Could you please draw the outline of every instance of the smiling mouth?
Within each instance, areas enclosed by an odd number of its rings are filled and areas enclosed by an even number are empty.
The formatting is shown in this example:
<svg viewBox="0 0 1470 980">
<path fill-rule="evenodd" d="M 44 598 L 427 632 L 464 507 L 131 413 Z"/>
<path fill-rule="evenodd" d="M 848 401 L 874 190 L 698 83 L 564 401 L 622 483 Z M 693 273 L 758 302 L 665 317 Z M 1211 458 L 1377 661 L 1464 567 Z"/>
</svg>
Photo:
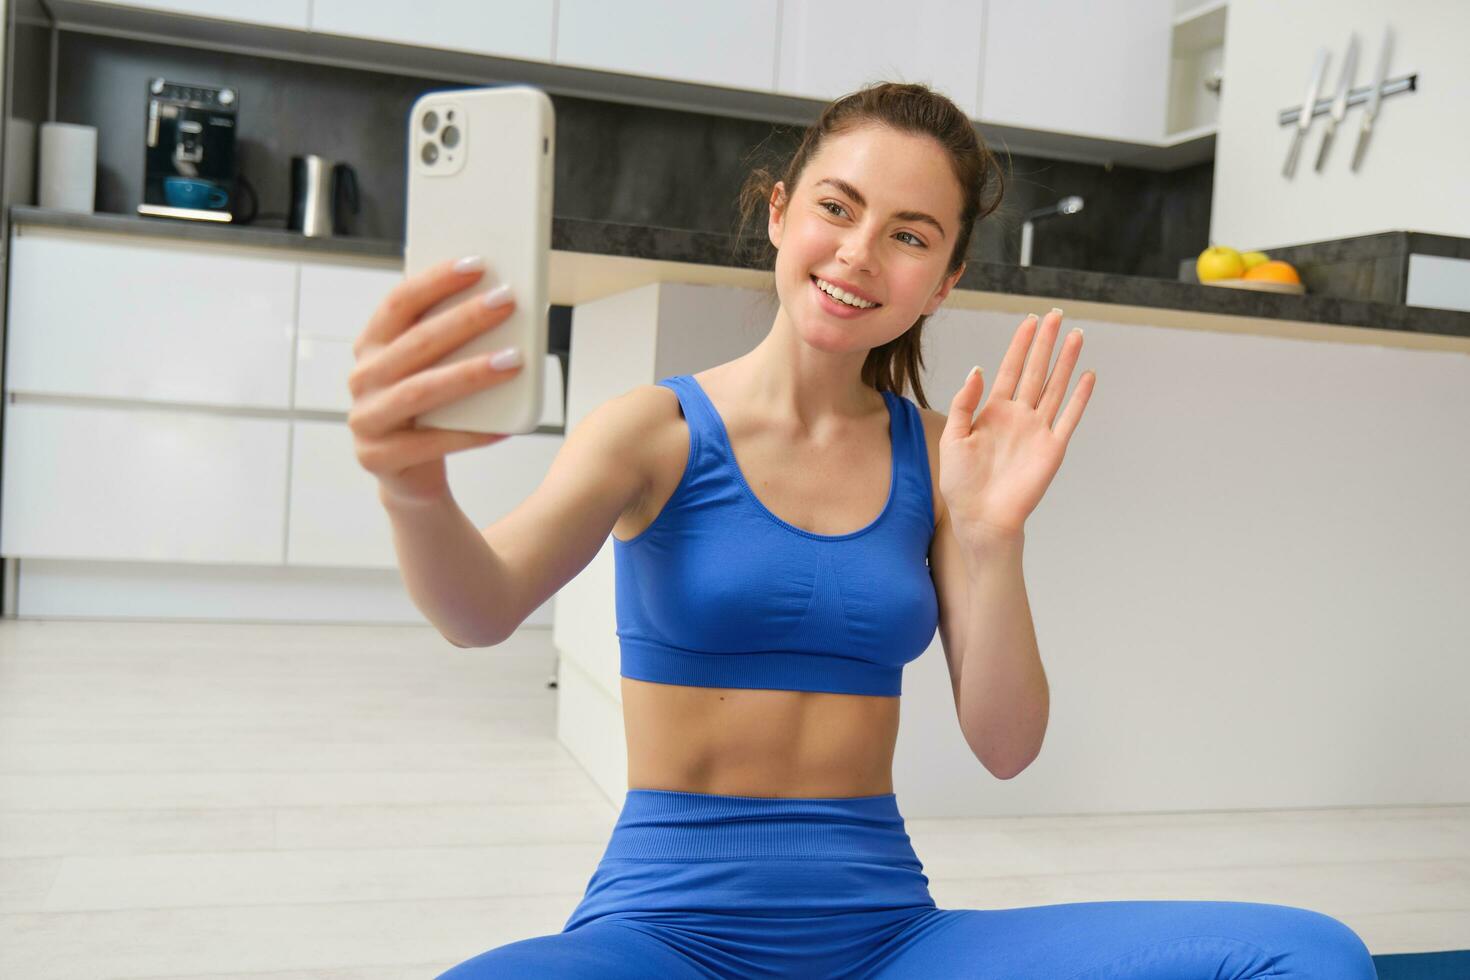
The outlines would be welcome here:
<svg viewBox="0 0 1470 980">
<path fill-rule="evenodd" d="M 826 292 L 819 283 L 819 278 L 813 274 L 809 274 L 809 278 L 816 288 L 824 293 L 834 302 L 842 306 L 855 310 L 863 311 L 881 308 L 883 304 L 879 303 L 873 302 L 868 306 L 856 306 L 848 303 Z"/>
</svg>

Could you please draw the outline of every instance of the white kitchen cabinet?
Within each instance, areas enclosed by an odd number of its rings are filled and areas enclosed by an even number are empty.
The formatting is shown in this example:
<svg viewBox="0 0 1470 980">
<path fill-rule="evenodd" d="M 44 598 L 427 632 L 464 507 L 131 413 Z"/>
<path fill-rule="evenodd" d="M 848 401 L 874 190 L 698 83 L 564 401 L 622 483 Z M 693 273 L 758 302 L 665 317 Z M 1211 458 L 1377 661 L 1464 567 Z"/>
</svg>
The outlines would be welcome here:
<svg viewBox="0 0 1470 980">
<path fill-rule="evenodd" d="M 346 412 L 351 409 L 351 397 L 347 385 L 348 377 L 355 363 L 351 342 L 302 336 L 298 341 L 295 379 L 294 408 L 306 410 Z"/>
<path fill-rule="evenodd" d="M 783 4 L 776 90 L 782 94 L 825 100 L 837 98 L 875 81 L 924 82 L 952 99 L 968 117 L 977 118 L 982 49 L 982 4 L 971 0 L 916 0 L 904 6 L 902 18 L 894 16 L 894 6 L 887 0 L 808 0 Z"/>
<path fill-rule="evenodd" d="M 694 4 L 677 0 L 622 0 L 614 4 L 599 0 L 560 0 L 554 61 L 559 65 L 603 70 L 770 93 L 774 85 L 776 45 L 780 18 L 778 0 L 723 0 Z"/>
<path fill-rule="evenodd" d="M 415 0 L 411 3 L 381 1 L 364 3 L 359 0 L 314 0 L 311 15 L 311 31 L 413 45 L 549 63 L 552 59 L 552 46 L 555 0 L 520 0 L 516 2 L 474 3 L 463 0 Z"/>
<path fill-rule="evenodd" d="M 293 408 L 345 412 L 352 406 L 346 380 L 355 363 L 351 345 L 365 328 L 372 313 L 386 295 L 403 277 L 402 268 L 380 268 L 303 263 L 301 269 L 295 380 Z"/>
<path fill-rule="evenodd" d="M 291 453 L 290 521 L 286 559 L 288 565 L 303 565 L 396 568 L 389 521 L 378 497 L 376 478 L 356 461 L 351 431 L 343 422 L 294 420 Z"/>
<path fill-rule="evenodd" d="M 362 333 L 374 311 L 391 289 L 404 278 L 402 267 L 381 268 L 303 262 L 301 266 L 300 297 L 298 312 L 298 329 L 301 336 L 352 342 Z"/>
<path fill-rule="evenodd" d="M 350 430 L 340 422 L 295 420 L 293 440 L 287 561 L 289 565 L 397 568 L 390 523 L 378 497 L 376 478 L 357 462 Z M 478 528 L 490 525 L 513 510 L 539 486 L 562 443 L 562 436 L 532 433 L 512 437 L 492 445 L 453 453 L 446 457 L 447 476 L 456 501 Z"/>
<path fill-rule="evenodd" d="M 132 7 L 232 21 L 304 30 L 308 27 L 308 11 L 311 0 L 253 0 L 248 4 L 242 4 L 235 0 L 126 0 L 126 2 L 104 2 L 97 5 Z"/>
<path fill-rule="evenodd" d="M 986 17 L 980 100 L 980 122 L 1130 142 L 1159 143 L 1165 136 L 1174 10 L 1173 0 L 1136 0 L 1104 4 L 1083 0 L 988 0 Z"/>
<path fill-rule="evenodd" d="M 3 511 L 0 515 L 0 553 L 8 557 L 127 561 L 280 564 L 284 558 L 288 421 L 205 413 L 20 401 L 5 406 Z"/>
<path fill-rule="evenodd" d="M 266 408 L 288 408 L 298 263 L 183 243 L 144 244 L 121 237 L 18 226 L 12 239 L 6 387 L 11 392 Z"/>
</svg>

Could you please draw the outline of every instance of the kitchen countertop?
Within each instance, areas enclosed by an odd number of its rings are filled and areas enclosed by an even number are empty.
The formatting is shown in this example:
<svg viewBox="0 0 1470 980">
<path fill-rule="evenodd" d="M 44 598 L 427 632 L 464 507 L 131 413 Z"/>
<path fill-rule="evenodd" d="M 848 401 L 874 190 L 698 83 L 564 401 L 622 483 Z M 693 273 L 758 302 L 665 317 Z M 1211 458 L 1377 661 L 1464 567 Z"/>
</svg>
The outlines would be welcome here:
<svg viewBox="0 0 1470 980">
<path fill-rule="evenodd" d="M 1251 249 L 1266 252 L 1269 258 L 1285 260 L 1297 269 L 1308 291 L 1314 295 L 1402 305 L 1408 294 L 1411 256 L 1420 256 L 1470 260 L 1470 239 L 1411 231 L 1391 231 L 1333 240 Z M 1194 256 L 1180 260 L 1178 279 L 1187 282 L 1198 282 Z"/>
<path fill-rule="evenodd" d="M 1068 315 L 1193 328 L 1324 338 L 1313 326 L 1363 328 L 1375 335 L 1374 342 L 1398 345 L 1411 337 L 1385 338 L 1384 331 L 1418 337 L 1411 345 L 1470 351 L 1470 312 L 1308 294 L 1302 296 L 1204 286 L 1197 283 L 1078 270 L 972 261 L 946 305 L 975 309 L 1043 312 L 1039 302 L 1067 305 Z M 552 224 L 551 303 L 572 306 L 651 282 L 674 281 L 764 288 L 771 274 L 731 257 L 732 236 L 716 233 L 556 217 Z M 403 242 L 352 237 L 310 238 L 288 230 L 199 223 L 131 215 L 70 212 L 14 205 L 9 215 L 11 225 L 116 233 L 184 242 L 273 249 L 312 256 L 366 260 L 389 267 L 402 261 Z M 1334 331 L 1330 339 L 1345 339 L 1342 331 Z"/>
</svg>

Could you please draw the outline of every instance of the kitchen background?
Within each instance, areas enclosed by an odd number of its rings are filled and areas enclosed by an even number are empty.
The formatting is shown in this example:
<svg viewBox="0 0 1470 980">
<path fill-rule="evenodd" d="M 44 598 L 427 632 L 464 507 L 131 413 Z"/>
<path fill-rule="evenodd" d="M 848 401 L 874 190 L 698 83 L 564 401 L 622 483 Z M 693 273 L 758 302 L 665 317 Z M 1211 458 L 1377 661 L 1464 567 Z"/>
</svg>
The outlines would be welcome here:
<svg viewBox="0 0 1470 980">
<path fill-rule="evenodd" d="M 132 215 L 141 198 L 146 84 L 153 76 L 233 86 L 241 93 L 237 142 L 238 166 L 262 196 L 258 225 L 285 227 L 291 156 L 309 152 L 352 163 L 358 171 L 363 209 L 351 226 L 351 234 L 401 241 L 404 226 L 405 120 L 411 102 L 425 91 L 447 86 L 443 81 L 60 30 L 55 41 L 55 119 L 99 128 L 97 211 Z M 798 127 L 751 120 L 552 94 L 557 130 L 554 212 L 555 216 L 732 234 L 735 198 L 754 151 L 791 152 L 800 136 Z M 1000 211 L 978 228 L 971 255 L 985 261 L 1016 262 L 1022 214 L 1072 193 L 1085 197 L 1085 210 L 1044 226 L 1035 237 L 1033 264 L 1173 278 L 1180 258 L 1197 254 L 1207 243 L 1213 164 L 1208 161 L 1170 171 L 1066 161 L 1018 153 L 1009 159 L 1007 193 Z M 46 104 L 48 35 L 41 27 L 24 36 L 35 64 L 20 64 L 16 99 L 30 103 L 33 114 Z"/>
<path fill-rule="evenodd" d="M 5 290 L 0 681 L 0 975 L 104 975 L 66 917 L 87 912 L 90 941 L 130 978 L 337 969 L 355 977 L 421 976 L 495 942 L 556 930 L 589 871 L 625 777 L 609 554 L 601 554 L 495 651 L 452 652 L 403 593 L 381 509 L 344 432 L 350 343 L 401 266 L 407 107 L 427 89 L 518 81 L 543 86 L 556 106 L 555 220 L 579 224 L 578 301 L 552 305 L 550 347 L 561 368 L 540 430 L 449 461 L 456 497 L 482 527 L 523 500 L 588 408 L 627 387 L 736 356 L 760 338 L 754 279 L 617 279 L 644 257 L 703 267 L 735 223 L 734 199 L 749 166 L 790 149 L 826 99 L 880 78 L 928 81 L 960 103 L 1007 166 L 1003 208 L 976 229 L 966 280 L 928 329 L 927 389 L 940 406 L 973 362 L 994 365 L 1021 314 L 1059 304 L 1088 334 L 1084 364 L 1101 382 L 1065 471 L 1027 534 L 1027 583 L 1055 700 L 1046 751 L 1022 777 L 996 784 L 957 739 L 939 650 L 910 666 L 895 778 L 942 905 L 1023 904 L 1122 897 L 1275 899 L 1338 913 L 1365 937 L 1384 977 L 1409 977 L 1407 956 L 1470 948 L 1464 745 L 1470 473 L 1458 426 L 1470 411 L 1470 131 L 1454 125 L 1470 92 L 1470 5 L 1440 1 L 1127 0 L 915 0 L 896 18 L 888 0 L 391 2 L 339 0 L 0 0 L 6 22 L 0 285 Z M 258 194 L 258 217 L 244 228 L 140 216 L 148 78 L 238 90 L 238 168 Z M 1416 86 L 1382 99 L 1362 168 L 1349 167 L 1366 104 L 1349 108 L 1323 171 L 1313 167 L 1326 119 L 1317 115 L 1292 179 L 1280 173 L 1292 132 L 1278 114 L 1301 104 L 1314 54 L 1331 52 L 1318 100 L 1333 96 L 1349 32 L 1360 40 L 1354 90 L 1370 86 L 1390 26 L 1388 75 Z M 287 229 L 292 157 L 311 152 L 356 168 L 361 206 L 338 236 L 310 239 Z M 50 120 L 97 128 L 97 167 L 91 214 L 37 208 L 39 126 Z M 1289 258 L 1306 283 L 1303 296 L 1200 286 L 1194 260 L 1211 243 Z M 1016 858 L 1023 822 L 995 831 L 959 819 L 1033 816 L 1080 821 Z M 1084 209 L 1036 220 L 1030 268 L 1019 267 L 1022 219 L 1072 194 Z"/>
</svg>

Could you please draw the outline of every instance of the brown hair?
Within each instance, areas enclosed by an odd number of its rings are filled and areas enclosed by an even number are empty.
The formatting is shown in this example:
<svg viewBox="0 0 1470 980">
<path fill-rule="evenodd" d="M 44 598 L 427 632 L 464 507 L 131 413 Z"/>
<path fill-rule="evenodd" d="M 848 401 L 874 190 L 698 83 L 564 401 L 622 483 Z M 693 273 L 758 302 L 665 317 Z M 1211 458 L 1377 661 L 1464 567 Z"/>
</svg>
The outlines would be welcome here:
<svg viewBox="0 0 1470 980">
<path fill-rule="evenodd" d="M 755 253 L 746 260 L 755 267 L 773 269 L 776 251 L 765 234 L 744 241 L 745 228 L 765 212 L 777 181 L 783 181 L 788 204 L 802 174 L 827 138 L 869 125 L 882 125 L 901 133 L 930 136 L 946 151 L 963 194 L 960 225 L 946 269 L 946 277 L 957 271 L 965 260 L 976 221 L 991 214 L 1000 205 L 1005 183 L 1001 167 L 967 116 L 950 99 L 922 84 L 883 82 L 865 87 L 825 105 L 816 123 L 806 128 L 792 158 L 783 166 L 754 168 L 745 180 L 738 197 L 740 221 L 734 240 L 735 247 Z M 919 405 L 929 408 L 919 377 L 922 366 L 921 331 L 927 316 L 921 315 L 904 334 L 869 352 L 862 369 L 862 380 L 877 390 L 890 390 L 900 395 L 910 386 Z"/>
</svg>

